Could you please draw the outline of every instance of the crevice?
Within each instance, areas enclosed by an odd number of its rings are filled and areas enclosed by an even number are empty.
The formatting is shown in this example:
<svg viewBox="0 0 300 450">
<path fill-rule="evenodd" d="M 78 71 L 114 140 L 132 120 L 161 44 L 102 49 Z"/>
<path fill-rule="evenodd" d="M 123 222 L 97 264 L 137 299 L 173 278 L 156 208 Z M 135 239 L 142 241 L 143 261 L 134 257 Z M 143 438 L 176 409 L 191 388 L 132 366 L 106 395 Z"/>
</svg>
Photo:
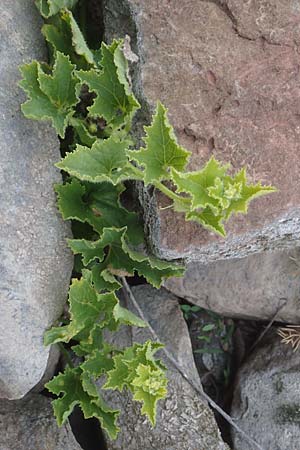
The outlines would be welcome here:
<svg viewBox="0 0 300 450">
<path fill-rule="evenodd" d="M 142 40 L 143 38 L 139 28 L 138 13 L 129 2 L 128 0 L 102 0 L 104 31 L 104 38 L 106 42 L 110 42 L 115 38 L 124 38 L 126 35 L 130 37 L 130 45 L 132 50 L 138 57 L 138 62 L 130 65 L 130 75 L 132 82 L 132 89 L 141 106 L 141 110 L 138 110 L 133 120 L 132 133 L 137 146 L 143 146 L 144 126 L 150 124 L 153 109 L 148 102 L 143 90 L 142 73 L 142 68 L 145 58 L 143 52 Z M 140 207 L 139 208 L 144 220 L 144 227 L 146 243 L 150 252 L 159 255 L 159 248 L 155 244 L 160 242 L 159 236 L 159 219 L 155 213 L 156 207 L 156 200 L 154 191 L 150 188 L 144 187 L 142 183 L 136 182 L 135 186 Z"/>
<path fill-rule="evenodd" d="M 107 446 L 101 429 L 98 420 L 94 418 L 89 419 L 85 419 L 79 407 L 75 407 L 69 419 L 70 424 L 74 435 L 77 441 L 84 450 L 107 450 Z"/>
</svg>

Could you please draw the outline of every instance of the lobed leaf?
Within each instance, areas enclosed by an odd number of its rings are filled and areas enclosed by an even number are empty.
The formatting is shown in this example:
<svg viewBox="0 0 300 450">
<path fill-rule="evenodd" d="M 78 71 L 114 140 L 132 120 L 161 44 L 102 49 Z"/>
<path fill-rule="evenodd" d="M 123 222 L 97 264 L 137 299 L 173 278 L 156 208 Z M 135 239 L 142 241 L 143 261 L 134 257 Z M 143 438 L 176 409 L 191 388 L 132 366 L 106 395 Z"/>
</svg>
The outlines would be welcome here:
<svg viewBox="0 0 300 450">
<path fill-rule="evenodd" d="M 228 179 L 228 176 L 225 180 L 225 185 L 227 188 L 227 196 L 230 200 L 230 204 L 226 209 L 224 213 L 226 221 L 233 214 L 241 213 L 246 214 L 248 210 L 248 206 L 251 200 L 258 197 L 272 193 L 278 190 L 272 186 L 262 186 L 261 183 L 247 185 L 246 169 L 241 169 L 235 177 L 231 180 Z M 239 190 L 238 195 L 230 197 L 230 189 L 229 189 L 231 182 L 234 186 L 239 185 Z M 225 194 L 226 196 L 226 189 Z"/>
<path fill-rule="evenodd" d="M 96 97 L 92 106 L 88 108 L 89 114 L 93 117 L 99 117 L 104 118 L 109 126 L 114 129 L 129 125 L 134 114 L 140 106 L 133 94 L 129 85 L 126 71 L 127 67 L 124 63 L 120 62 L 120 48 L 123 41 L 114 41 L 109 47 L 102 42 L 101 49 L 102 57 L 101 61 L 102 71 L 96 69 L 92 69 L 88 71 L 78 71 L 77 75 L 81 82 L 87 85 L 91 91 L 96 92 Z M 115 60 L 115 52 L 118 53 Z"/>
<path fill-rule="evenodd" d="M 219 204 L 218 200 L 210 194 L 209 188 L 215 185 L 215 181 L 224 178 L 229 167 L 229 165 L 223 165 L 212 156 L 203 169 L 193 172 L 182 173 L 172 169 L 172 179 L 175 183 L 177 188 L 176 192 L 180 193 L 184 192 L 190 195 L 192 199 L 192 210 L 199 208 L 206 208 L 207 206 L 217 213 L 219 212 Z"/>
<path fill-rule="evenodd" d="M 120 276 L 124 275 L 131 276 L 137 271 L 140 276 L 144 276 L 150 284 L 158 288 L 161 284 L 164 278 L 174 276 L 181 276 L 183 272 L 184 268 L 176 264 L 164 261 L 154 257 L 150 257 L 141 252 L 136 251 L 130 248 L 127 242 L 126 235 L 127 228 L 104 228 L 101 238 L 96 241 L 89 241 L 82 239 L 77 239 L 69 240 L 69 245 L 75 254 L 81 253 L 83 257 L 83 262 L 87 265 L 96 260 L 102 263 L 98 269 L 100 273 L 105 270 L 114 275 Z"/>
<path fill-rule="evenodd" d="M 179 171 L 184 169 L 187 163 L 190 153 L 182 147 L 178 145 L 173 129 L 170 124 L 167 117 L 167 110 L 159 101 L 155 113 L 152 123 L 149 127 L 145 127 L 146 135 L 144 139 L 147 148 L 136 151 L 128 151 L 128 156 L 140 165 L 144 167 L 144 183 L 150 184 L 156 181 L 170 179 L 170 167 Z"/>
<path fill-rule="evenodd" d="M 54 327 L 45 333 L 44 338 L 45 345 L 48 345 L 59 342 L 68 342 L 73 338 L 84 331 L 90 333 L 93 328 L 94 323 L 98 321 L 100 314 L 105 308 L 107 304 L 107 296 L 102 297 L 98 297 L 97 293 L 88 281 L 83 278 L 81 280 L 73 279 L 69 291 L 70 321 L 68 325 L 60 327 Z M 115 305 L 118 301 L 114 294 L 108 294 L 111 302 Z M 106 323 L 105 319 L 101 321 L 103 325 Z"/>
<path fill-rule="evenodd" d="M 163 368 L 159 360 L 155 359 L 154 355 L 162 346 L 161 344 L 148 341 L 143 344 L 135 344 L 131 347 L 125 349 L 123 353 L 117 355 L 113 358 L 114 364 L 114 368 L 107 372 L 107 381 L 102 389 L 115 389 L 122 391 L 125 387 L 132 391 L 133 395 L 133 399 L 142 402 L 142 406 L 141 413 L 146 415 L 154 427 L 156 419 L 156 405 L 158 400 L 166 397 L 167 391 L 167 379 Z"/>
<path fill-rule="evenodd" d="M 119 429 L 116 423 L 120 411 L 110 409 L 99 395 L 96 387 L 88 375 L 82 372 L 80 368 L 71 369 L 67 367 L 64 372 L 55 377 L 45 385 L 49 391 L 56 395 L 64 394 L 52 402 L 55 415 L 59 426 L 64 424 L 76 405 L 79 405 L 86 419 L 93 417 L 97 418 L 100 422 L 102 426 L 107 432 L 111 439 L 116 439 Z"/>
<path fill-rule="evenodd" d="M 183 173 L 172 169 L 172 179 L 176 186 L 176 192 L 188 194 L 191 200 L 190 204 L 175 201 L 174 206 L 176 210 L 185 212 L 187 220 L 197 221 L 206 228 L 224 237 L 226 234 L 223 223 L 230 218 L 233 213 L 246 213 L 247 211 L 249 202 L 254 198 L 260 196 L 276 191 L 272 186 L 263 186 L 259 183 L 254 185 L 247 185 L 246 172 L 244 168 L 233 177 L 226 175 L 230 165 L 223 165 L 212 157 L 202 169 L 198 171 Z"/>
<path fill-rule="evenodd" d="M 130 241 L 134 245 L 142 243 L 144 239 L 143 230 L 137 214 L 129 211 L 120 204 L 120 196 L 125 189 L 123 185 L 119 184 L 116 186 L 106 182 L 100 183 L 83 183 L 76 179 L 75 178 L 63 185 L 58 184 L 54 187 L 58 195 L 58 206 L 64 220 L 74 219 L 82 222 L 86 222 L 92 226 L 97 233 L 101 234 L 104 228 L 114 226 L 120 228 L 127 226 L 127 235 Z"/>
<path fill-rule="evenodd" d="M 59 135 L 63 138 L 70 118 L 74 113 L 73 107 L 78 103 L 78 99 L 76 95 L 76 86 L 78 82 L 73 73 L 74 66 L 71 63 L 68 57 L 61 53 L 57 52 L 56 58 L 52 74 L 46 74 L 41 64 L 36 61 L 21 66 L 20 70 L 24 78 L 20 81 L 19 85 L 28 94 L 28 99 L 22 106 L 22 111 L 27 118 L 38 120 L 50 120 Z"/>
<path fill-rule="evenodd" d="M 119 305 L 119 301 L 114 292 L 110 292 L 99 294 L 91 283 L 90 279 L 86 277 L 79 280 L 73 278 L 69 291 L 69 301 L 70 323 L 67 325 L 59 327 L 54 327 L 45 333 L 44 338 L 45 346 L 59 342 L 69 343 L 71 339 L 79 340 L 83 348 L 95 349 L 94 346 L 98 349 L 102 342 L 102 329 L 106 327 L 111 330 L 116 330 L 120 324 L 142 327 L 147 325 L 134 314 L 126 310 Z"/>
<path fill-rule="evenodd" d="M 105 140 L 97 139 L 91 148 L 79 145 L 77 145 L 76 149 L 73 153 L 68 153 L 62 161 L 56 164 L 57 167 L 82 180 L 96 183 L 108 181 L 115 185 L 127 179 L 133 178 L 132 167 L 128 162 L 126 151 L 129 143 L 125 140 L 116 139 L 113 135 Z"/>
</svg>

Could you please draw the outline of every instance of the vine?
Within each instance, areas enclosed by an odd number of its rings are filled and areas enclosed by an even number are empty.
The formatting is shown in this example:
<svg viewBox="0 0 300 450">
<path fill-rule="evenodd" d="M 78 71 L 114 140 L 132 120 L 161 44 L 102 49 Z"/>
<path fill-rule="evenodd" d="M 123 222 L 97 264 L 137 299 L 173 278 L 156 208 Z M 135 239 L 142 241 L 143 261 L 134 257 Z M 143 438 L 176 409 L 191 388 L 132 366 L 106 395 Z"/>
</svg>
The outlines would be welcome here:
<svg viewBox="0 0 300 450">
<path fill-rule="evenodd" d="M 71 10 L 76 4 L 77 0 L 37 0 L 36 4 L 45 20 L 42 32 L 50 48 L 50 65 L 34 61 L 21 67 L 22 78 L 20 85 L 29 97 L 21 107 L 26 118 L 51 121 L 59 137 L 64 138 L 67 128 L 72 129 L 73 139 L 65 156 L 56 166 L 65 172 L 65 183 L 54 186 L 58 199 L 58 206 L 64 220 L 73 220 L 74 239 L 67 240 L 76 257 L 76 272 L 81 274 L 73 279 L 69 291 L 69 323 L 62 326 L 53 327 L 44 334 L 45 345 L 60 343 L 68 344 L 81 361 L 76 367 L 70 366 L 46 384 L 47 389 L 59 397 L 52 402 L 58 425 L 64 424 L 76 404 L 80 406 L 85 418 L 96 417 L 112 439 L 116 438 L 118 431 L 117 419 L 119 411 L 111 409 L 102 398 L 98 382 L 104 378 L 101 389 L 130 390 L 134 400 L 142 403 L 141 411 L 155 426 L 157 401 L 167 395 L 166 369 L 155 354 L 163 345 L 150 341 L 120 350 L 105 340 L 104 332 L 115 332 L 122 325 L 145 327 L 146 323 L 120 305 L 117 293 L 121 287 L 120 278 L 132 276 L 137 273 L 158 289 L 165 278 L 183 275 L 184 267 L 146 254 L 143 229 L 137 214 L 126 209 L 119 198 L 125 189 L 124 182 L 138 180 L 159 190 L 171 200 L 174 210 L 185 214 L 186 220 L 193 220 L 220 235 L 225 236 L 224 224 L 232 214 L 246 213 L 249 202 L 254 198 L 274 191 L 273 187 L 247 183 L 245 168 L 233 176 L 228 175 L 229 165 L 222 165 L 213 156 L 201 170 L 190 172 L 186 171 L 190 153 L 178 144 L 173 129 L 168 121 L 166 109 L 159 101 L 151 123 L 145 130 L 144 147 L 137 149 L 130 133 L 133 116 L 140 106 L 132 91 L 128 74 L 128 65 L 122 50 L 123 40 L 114 41 L 109 45 L 103 43 L 98 51 L 89 48 Z"/>
</svg>

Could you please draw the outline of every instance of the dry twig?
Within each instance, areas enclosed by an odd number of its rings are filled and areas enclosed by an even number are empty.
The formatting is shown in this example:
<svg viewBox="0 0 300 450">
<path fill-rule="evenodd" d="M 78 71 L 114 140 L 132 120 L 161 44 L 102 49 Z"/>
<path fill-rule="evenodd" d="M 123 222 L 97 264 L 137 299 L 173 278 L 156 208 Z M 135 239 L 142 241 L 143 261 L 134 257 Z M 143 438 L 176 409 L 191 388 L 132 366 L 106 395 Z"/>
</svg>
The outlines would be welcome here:
<svg viewBox="0 0 300 450">
<path fill-rule="evenodd" d="M 285 307 L 287 303 L 287 299 L 281 299 L 284 300 L 282 304 L 278 307 L 275 313 L 267 325 L 259 336 L 255 341 L 251 347 L 249 351 L 249 353 L 252 353 L 255 348 L 256 348 L 258 344 L 266 334 L 273 324 L 277 318 L 278 315 L 281 310 Z"/>
</svg>

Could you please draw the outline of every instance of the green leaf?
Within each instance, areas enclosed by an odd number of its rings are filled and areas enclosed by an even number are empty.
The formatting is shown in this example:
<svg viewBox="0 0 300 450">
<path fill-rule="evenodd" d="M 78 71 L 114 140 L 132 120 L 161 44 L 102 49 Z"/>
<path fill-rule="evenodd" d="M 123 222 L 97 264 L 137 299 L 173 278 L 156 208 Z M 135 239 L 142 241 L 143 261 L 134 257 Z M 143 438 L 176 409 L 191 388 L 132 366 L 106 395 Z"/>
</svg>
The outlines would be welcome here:
<svg viewBox="0 0 300 450">
<path fill-rule="evenodd" d="M 104 389 L 116 389 L 122 391 L 127 384 L 127 379 L 130 374 L 130 370 L 127 364 L 125 364 L 124 354 L 119 354 L 113 357 L 114 368 L 107 372 L 108 378 L 106 383 L 101 387 Z M 127 352 L 128 355 L 128 349 Z M 126 356 L 126 350 L 125 353 Z"/>
<path fill-rule="evenodd" d="M 90 147 L 94 144 L 97 139 L 97 136 L 96 136 L 91 133 L 82 119 L 72 117 L 70 120 L 70 124 L 73 128 L 75 132 L 75 138 L 74 140 L 78 142 L 84 146 Z"/>
<path fill-rule="evenodd" d="M 224 218 L 222 214 L 216 216 L 214 212 L 210 207 L 206 207 L 202 212 L 193 211 L 186 213 L 186 220 L 191 220 L 199 223 L 205 228 L 215 233 L 220 235 L 221 237 L 225 237 L 226 235 L 225 229 L 222 222 L 223 222 Z"/>
<path fill-rule="evenodd" d="M 92 377 L 99 378 L 101 375 L 106 373 L 114 368 L 114 362 L 110 353 L 106 348 L 100 350 L 96 350 L 90 353 L 89 357 L 86 360 L 81 366 L 82 370 L 89 373 Z"/>
<path fill-rule="evenodd" d="M 162 282 L 165 277 L 176 276 L 180 276 L 183 272 L 183 267 L 176 265 L 172 263 L 160 260 L 154 257 L 150 257 L 141 252 L 136 251 L 130 248 L 126 240 L 126 228 L 117 229 L 115 228 L 104 228 L 101 238 L 97 241 L 78 240 L 74 239 L 69 241 L 69 245 L 75 254 L 80 253 L 83 255 L 83 261 L 89 264 L 97 258 L 100 262 L 103 262 L 101 269 L 110 271 L 113 275 L 122 276 L 132 276 L 136 270 L 140 275 L 145 277 L 147 281 L 156 287 L 160 287 Z M 104 249 L 110 249 L 106 253 Z"/>
<path fill-rule="evenodd" d="M 103 228 L 114 226 L 121 228 L 127 225 L 128 227 L 127 234 L 130 241 L 135 245 L 142 243 L 144 239 L 143 230 L 142 226 L 136 213 L 130 212 L 120 205 L 120 196 L 125 189 L 123 185 L 119 184 L 116 187 L 109 183 L 82 183 L 75 179 L 73 179 L 64 185 L 59 184 L 54 187 L 58 195 L 58 206 L 64 220 L 74 219 L 79 221 L 88 223 L 101 235 Z"/>
<path fill-rule="evenodd" d="M 35 3 L 41 14 L 46 19 L 56 14 L 63 8 L 67 8 L 71 9 L 75 6 L 78 1 L 79 0 L 36 0 Z"/>
<path fill-rule="evenodd" d="M 45 73 L 42 67 L 38 62 L 34 61 L 29 64 L 21 66 L 20 70 L 24 78 L 19 84 L 28 95 L 28 99 L 22 106 L 22 111 L 27 118 L 38 120 L 50 120 L 59 135 L 63 137 L 70 118 L 74 113 L 73 106 L 77 105 L 76 88 L 77 80 L 73 75 L 73 66 L 68 57 L 58 51 L 52 75 Z"/>
<path fill-rule="evenodd" d="M 98 294 L 91 284 L 83 277 L 81 280 L 73 279 L 69 292 L 70 318 L 70 323 L 62 327 L 54 327 L 45 333 L 44 338 L 45 345 L 48 345 L 59 342 L 68 342 L 81 332 L 81 339 L 83 335 L 89 337 L 94 328 L 94 324 L 98 323 L 102 328 L 107 327 L 113 329 L 117 329 L 117 323 L 113 315 L 114 306 L 119 302 L 114 293 Z"/>
<path fill-rule="evenodd" d="M 121 307 L 119 303 L 117 304 L 116 304 L 113 310 L 113 315 L 116 321 L 118 321 L 127 325 L 135 326 L 140 327 L 147 327 L 147 324 L 141 319 L 133 313 L 125 308 Z"/>
<path fill-rule="evenodd" d="M 87 45 L 83 35 L 78 26 L 71 12 L 67 10 L 63 10 L 60 14 L 51 19 L 50 23 L 45 24 L 42 28 L 42 32 L 46 40 L 51 46 L 53 55 L 57 51 L 61 52 L 70 57 L 72 63 L 76 64 L 76 68 L 88 69 L 90 66 L 95 64 L 94 57 L 92 52 Z"/>
<path fill-rule="evenodd" d="M 89 48 L 80 29 L 71 12 L 66 10 L 62 14 L 62 18 L 69 26 L 71 30 L 73 47 L 74 47 L 77 54 L 84 57 L 89 64 L 93 65 L 95 64 L 94 57 L 92 52 Z"/>
<path fill-rule="evenodd" d="M 107 291 L 111 292 L 112 291 L 116 291 L 123 287 L 121 283 L 117 281 L 116 277 L 109 272 L 106 268 L 106 262 L 102 263 L 96 263 L 92 266 L 90 271 L 91 275 L 91 279 L 93 284 L 95 288 L 98 292 Z M 88 271 L 85 269 L 81 272 L 84 274 Z"/>
<path fill-rule="evenodd" d="M 101 308 L 99 300 L 96 292 L 90 284 L 84 279 L 78 280 L 73 278 L 69 291 L 70 317 L 70 324 L 62 327 L 54 327 L 45 333 L 44 338 L 44 344 L 48 345 L 59 342 L 68 342 L 81 331 L 87 328 L 92 329 L 93 325 L 98 319 Z"/>
<path fill-rule="evenodd" d="M 208 332 L 212 331 L 215 327 L 215 325 L 213 324 L 206 324 L 208 325 L 204 325 L 202 328 L 203 333 L 204 332 Z"/>
<path fill-rule="evenodd" d="M 128 156 L 144 167 L 144 182 L 149 185 L 155 181 L 170 179 L 170 167 L 179 171 L 184 169 L 187 163 L 190 153 L 182 147 L 178 145 L 173 129 L 169 123 L 167 116 L 167 110 L 159 101 L 155 113 L 151 126 L 145 128 L 147 134 L 144 140 L 146 144 L 146 148 L 138 151 L 128 151 Z"/>
<path fill-rule="evenodd" d="M 91 148 L 78 145 L 73 153 L 68 153 L 62 161 L 56 164 L 57 167 L 66 171 L 73 176 L 77 177 L 81 180 L 99 183 L 99 182 L 108 181 L 115 185 L 126 179 L 133 178 L 133 174 L 126 153 L 128 146 L 127 141 L 122 140 L 118 140 L 112 136 L 105 140 L 98 139 Z"/>
<path fill-rule="evenodd" d="M 126 310 L 119 305 L 119 301 L 114 292 L 103 293 L 101 294 L 97 293 L 91 282 L 91 280 L 85 273 L 85 277 L 80 280 L 73 279 L 69 292 L 69 300 L 70 324 L 59 327 L 54 327 L 45 333 L 44 338 L 45 346 L 59 342 L 68 342 L 72 339 L 80 340 L 81 351 L 95 350 L 101 346 L 102 340 L 102 334 L 101 329 L 106 328 L 112 330 L 116 330 L 120 324 L 142 327 L 147 326 L 144 322 L 132 313 Z"/>
<path fill-rule="evenodd" d="M 253 198 L 267 194 L 276 191 L 272 186 L 263 186 L 259 183 L 255 185 L 247 185 L 246 172 L 244 168 L 233 177 L 226 175 L 230 165 L 223 165 L 212 157 L 201 171 L 182 173 L 172 169 L 172 178 L 177 187 L 177 192 L 182 193 L 189 194 L 191 198 L 191 205 L 190 210 L 186 203 L 175 200 L 174 205 L 175 210 L 184 211 L 186 215 L 186 220 L 192 220 L 198 222 L 210 230 L 224 237 L 226 235 L 223 223 L 230 218 L 231 214 L 236 213 L 247 213 L 248 205 Z"/>
<path fill-rule="evenodd" d="M 104 343 L 103 336 L 103 323 L 96 323 L 88 330 L 84 329 L 83 331 L 76 335 L 76 340 L 80 341 L 80 343 L 72 346 L 72 351 L 74 351 L 76 355 L 81 356 L 85 356 L 91 354 L 95 351 L 102 350 L 108 345 Z"/>
<path fill-rule="evenodd" d="M 50 392 L 58 396 L 62 393 L 63 395 L 52 402 L 55 415 L 59 426 L 64 424 L 76 405 L 79 405 L 86 419 L 93 417 L 97 418 L 100 422 L 102 426 L 107 432 L 111 439 L 115 439 L 119 431 L 116 421 L 120 411 L 110 409 L 99 395 L 95 386 L 87 374 L 82 374 L 79 368 L 74 369 L 66 368 L 64 373 L 60 374 L 55 377 L 45 385 Z"/>
<path fill-rule="evenodd" d="M 77 75 L 81 82 L 87 85 L 91 91 L 96 92 L 96 97 L 92 106 L 88 108 L 89 112 L 92 117 L 101 117 L 105 119 L 108 125 L 114 129 L 130 124 L 131 119 L 136 111 L 140 106 L 130 89 L 126 72 L 127 68 L 125 64 L 120 61 L 120 53 L 121 41 L 115 41 L 109 46 L 103 43 L 101 47 L 102 56 L 101 65 L 104 69 L 100 71 L 93 69 L 89 71 L 78 71 Z M 116 62 L 115 59 L 115 52 L 117 51 Z"/>
</svg>

